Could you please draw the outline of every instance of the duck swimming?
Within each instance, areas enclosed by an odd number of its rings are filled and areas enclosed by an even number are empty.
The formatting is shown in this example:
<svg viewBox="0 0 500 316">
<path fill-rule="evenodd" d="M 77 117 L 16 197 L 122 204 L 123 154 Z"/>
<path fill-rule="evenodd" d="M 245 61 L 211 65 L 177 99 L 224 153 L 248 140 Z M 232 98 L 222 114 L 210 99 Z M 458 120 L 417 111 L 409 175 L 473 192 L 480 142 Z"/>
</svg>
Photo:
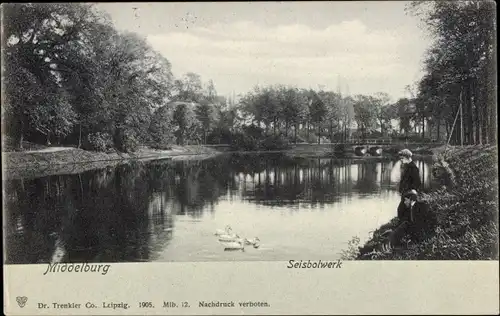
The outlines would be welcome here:
<svg viewBox="0 0 500 316">
<path fill-rule="evenodd" d="M 250 240 L 245 238 L 244 242 L 245 242 L 246 245 L 253 245 L 254 248 L 259 248 L 260 246 L 260 239 L 257 237 L 253 238 L 255 239 L 250 239 Z"/>
<path fill-rule="evenodd" d="M 230 235 L 232 231 L 232 230 L 231 226 L 227 225 L 224 230 L 221 229 L 217 229 L 214 235 L 218 236 L 225 235 Z"/>
<path fill-rule="evenodd" d="M 241 240 L 238 240 L 230 242 L 221 242 L 224 248 L 224 251 L 229 251 L 240 250 L 244 251 L 244 241 L 240 239 Z"/>
<path fill-rule="evenodd" d="M 239 235 L 235 234 L 230 235 L 226 234 L 219 236 L 219 241 L 222 242 L 229 242 L 240 241 L 241 239 Z"/>
</svg>

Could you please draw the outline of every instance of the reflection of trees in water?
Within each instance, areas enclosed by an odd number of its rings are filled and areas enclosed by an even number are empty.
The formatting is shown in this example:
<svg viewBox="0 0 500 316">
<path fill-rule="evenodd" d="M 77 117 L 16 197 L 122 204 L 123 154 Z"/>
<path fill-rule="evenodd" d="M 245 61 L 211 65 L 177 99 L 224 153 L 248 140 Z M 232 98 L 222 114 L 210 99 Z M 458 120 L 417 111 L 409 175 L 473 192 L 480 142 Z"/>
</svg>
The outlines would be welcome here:
<svg viewBox="0 0 500 316">
<path fill-rule="evenodd" d="M 231 198 L 236 195 L 259 204 L 286 205 L 299 203 L 320 204 L 332 203 L 351 195 L 353 191 L 372 192 L 383 186 L 392 186 L 391 179 L 392 162 L 358 161 L 327 159 L 290 158 L 283 155 L 234 155 L 199 161 L 152 161 L 144 163 L 138 162 L 71 175 L 50 176 L 31 180 L 4 180 L 5 228 L 7 246 L 6 253 L 6 263 L 30 263 L 58 261 L 67 262 L 89 262 L 150 261 L 155 259 L 159 251 L 167 246 L 171 239 L 175 214 L 199 217 L 205 212 L 212 211 L 222 195 Z"/>
<path fill-rule="evenodd" d="M 378 192 L 380 188 L 380 180 L 378 176 L 377 169 L 377 164 L 373 163 L 361 163 L 357 165 L 358 171 L 357 176 L 356 183 L 353 188 L 357 191 L 363 194 L 368 194 Z"/>
<path fill-rule="evenodd" d="M 296 204 L 302 202 L 317 204 L 333 203 L 351 195 L 353 190 L 363 193 L 372 193 L 380 191 L 380 184 L 386 180 L 389 174 L 382 172 L 382 165 L 387 163 L 370 161 L 358 162 L 325 158 L 305 159 L 294 159 L 282 157 L 261 164 L 262 171 L 255 176 L 251 174 L 252 183 L 247 183 L 243 188 L 243 196 L 247 199 L 263 204 L 276 205 Z M 356 172 L 352 173 L 354 167 Z"/>
<path fill-rule="evenodd" d="M 116 167 L 90 171 L 81 174 L 68 176 L 53 176 L 30 180 L 12 180 L 4 182 L 4 192 L 6 209 L 6 235 L 7 241 L 6 262 L 11 263 L 29 263 L 58 261 L 67 262 L 88 262 L 149 261 L 154 259 L 157 252 L 168 243 L 172 236 L 174 214 L 187 214 L 191 216 L 199 216 L 206 205 L 214 205 L 221 195 L 225 194 L 231 179 L 227 163 L 220 160 L 184 162 L 161 161 L 146 163 L 135 162 Z"/>
</svg>

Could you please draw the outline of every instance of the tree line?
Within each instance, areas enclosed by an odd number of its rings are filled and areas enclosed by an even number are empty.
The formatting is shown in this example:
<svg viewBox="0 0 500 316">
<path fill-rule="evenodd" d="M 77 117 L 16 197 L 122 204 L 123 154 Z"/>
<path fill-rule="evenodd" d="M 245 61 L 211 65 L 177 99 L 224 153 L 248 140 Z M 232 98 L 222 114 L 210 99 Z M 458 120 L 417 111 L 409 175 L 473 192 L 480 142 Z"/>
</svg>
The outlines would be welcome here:
<svg viewBox="0 0 500 316">
<path fill-rule="evenodd" d="M 281 148 L 291 142 L 342 142 L 351 137 L 419 137 L 429 140 L 451 139 L 455 144 L 461 141 L 460 124 L 463 124 L 464 143 L 487 143 L 496 140 L 496 111 L 494 93 L 494 14 L 489 2 L 466 1 L 462 2 L 415 2 L 409 6 L 430 28 L 436 39 L 425 60 L 426 73 L 411 97 L 392 101 L 386 93 L 349 96 L 337 92 L 293 87 L 281 85 L 256 87 L 240 97 L 238 102 L 218 95 L 213 81 L 202 82 L 200 75 L 190 72 L 177 79 L 173 76 L 170 62 L 147 43 L 146 39 L 133 33 L 116 31 L 108 16 L 89 4 L 12 4 L 4 6 L 4 35 L 2 39 L 4 83 L 4 100 L 2 110 L 5 124 L 4 133 L 15 148 L 22 148 L 24 140 L 49 144 L 54 142 L 94 150 L 135 151 L 140 144 L 158 148 L 168 148 L 173 144 L 228 144 L 242 149 Z M 462 118 L 457 125 L 458 104 L 463 104 Z"/>
<path fill-rule="evenodd" d="M 417 115 L 421 121 L 422 126 L 434 127 L 439 135 L 445 132 L 447 139 L 453 144 L 495 144 L 497 135 L 496 120 L 497 115 L 495 94 L 496 88 L 496 28 L 495 3 L 491 1 L 413 1 L 408 8 L 411 13 L 419 17 L 429 29 L 433 42 L 424 59 L 425 74 L 417 84 L 417 93 L 412 101 L 415 105 Z"/>
<path fill-rule="evenodd" d="M 55 142 L 96 150 L 116 149 L 124 152 L 136 150 L 140 144 L 149 144 L 155 147 L 161 147 L 173 142 L 175 138 L 182 139 L 188 131 L 199 130 L 198 126 L 206 126 L 207 107 L 217 99 L 213 82 L 203 83 L 198 75 L 189 73 L 180 78 L 174 78 L 169 61 L 149 46 L 145 39 L 133 33 L 117 31 L 112 25 L 110 17 L 89 4 L 51 4 L 9 4 L 3 7 L 4 29 L 2 44 L 4 87 L 2 115 L 5 119 L 4 135 L 14 147 L 22 148 L 24 140 L 48 144 Z M 169 105 L 173 101 L 183 101 L 173 108 Z M 198 104 L 195 108 L 188 106 L 194 102 Z"/>
</svg>

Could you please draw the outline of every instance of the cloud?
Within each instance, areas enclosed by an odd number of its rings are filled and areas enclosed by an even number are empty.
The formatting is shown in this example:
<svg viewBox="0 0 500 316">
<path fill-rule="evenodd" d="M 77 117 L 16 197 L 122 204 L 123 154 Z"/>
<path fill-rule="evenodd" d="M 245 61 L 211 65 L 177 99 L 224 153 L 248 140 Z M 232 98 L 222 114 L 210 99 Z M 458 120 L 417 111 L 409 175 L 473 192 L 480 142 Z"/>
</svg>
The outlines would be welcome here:
<svg viewBox="0 0 500 316">
<path fill-rule="evenodd" d="M 265 27 L 249 21 L 241 21 L 229 24 L 218 23 L 203 27 L 195 27 L 188 30 L 148 36 L 148 40 L 154 48 L 171 61 L 176 77 L 188 71 L 199 73 L 204 80 L 213 79 L 221 93 L 228 93 L 233 90 L 244 93 L 256 84 L 274 84 L 281 83 L 307 87 L 324 84 L 331 89 L 335 89 L 337 75 L 348 78 L 351 92 L 369 94 L 389 88 L 391 94 L 397 93 L 402 80 L 409 84 L 418 68 L 418 61 L 412 60 L 407 52 L 411 49 L 403 45 L 407 39 L 404 34 L 394 30 L 380 30 L 368 29 L 359 19 L 330 25 L 325 28 L 320 29 L 301 24 L 280 25 L 273 27 Z"/>
</svg>

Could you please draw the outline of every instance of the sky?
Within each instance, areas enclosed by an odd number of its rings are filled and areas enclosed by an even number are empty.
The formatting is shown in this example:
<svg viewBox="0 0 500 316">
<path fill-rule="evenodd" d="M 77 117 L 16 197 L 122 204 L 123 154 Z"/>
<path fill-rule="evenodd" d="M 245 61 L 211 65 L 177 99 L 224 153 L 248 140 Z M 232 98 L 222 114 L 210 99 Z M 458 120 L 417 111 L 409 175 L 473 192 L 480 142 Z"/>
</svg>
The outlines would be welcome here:
<svg viewBox="0 0 500 316">
<path fill-rule="evenodd" d="M 95 6 L 109 14 L 115 26 L 119 30 L 135 32 L 145 37 L 152 47 L 171 62 L 174 76 L 180 77 L 187 72 L 194 72 L 200 75 L 204 83 L 212 79 L 219 95 L 245 94 L 256 85 L 284 84 L 297 87 L 330 90 L 352 95 L 359 94 L 371 95 L 380 92 L 387 92 L 394 101 L 401 97 L 409 96 L 405 89 L 406 85 L 412 85 L 421 78 L 423 56 L 430 43 L 430 38 L 418 18 L 404 12 L 407 2 L 399 1 L 357 1 L 333 2 L 221 2 L 115 3 L 100 3 Z"/>
</svg>

